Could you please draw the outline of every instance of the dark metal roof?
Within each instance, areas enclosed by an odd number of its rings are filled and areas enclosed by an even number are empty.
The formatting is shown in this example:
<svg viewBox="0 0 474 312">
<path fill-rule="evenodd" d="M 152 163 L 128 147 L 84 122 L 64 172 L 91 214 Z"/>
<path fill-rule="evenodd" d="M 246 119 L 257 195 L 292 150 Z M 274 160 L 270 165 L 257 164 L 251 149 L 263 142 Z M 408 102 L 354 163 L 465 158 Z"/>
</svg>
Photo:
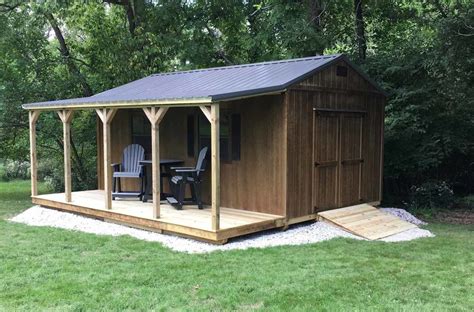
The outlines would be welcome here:
<svg viewBox="0 0 474 312">
<path fill-rule="evenodd" d="M 348 62 L 347 58 L 340 54 L 277 61 L 195 70 L 155 74 L 126 84 L 100 93 L 90 97 L 26 104 L 22 107 L 27 109 L 42 108 L 53 108 L 74 106 L 91 107 L 99 107 L 110 104 L 126 103 L 138 105 L 146 103 L 151 104 L 184 103 L 188 101 L 207 103 L 228 100 L 239 97 L 255 96 L 260 94 L 283 91 L 289 86 L 302 80 L 334 62 L 342 58 Z"/>
</svg>

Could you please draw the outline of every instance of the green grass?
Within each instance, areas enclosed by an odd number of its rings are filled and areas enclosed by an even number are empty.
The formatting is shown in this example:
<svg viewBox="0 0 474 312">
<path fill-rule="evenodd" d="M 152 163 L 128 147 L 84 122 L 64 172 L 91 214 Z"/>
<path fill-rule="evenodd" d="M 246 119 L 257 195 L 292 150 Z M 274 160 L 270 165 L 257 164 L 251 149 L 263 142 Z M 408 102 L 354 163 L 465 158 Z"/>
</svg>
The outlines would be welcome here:
<svg viewBox="0 0 474 312">
<path fill-rule="evenodd" d="M 29 180 L 15 180 L 17 181 L 4 182 L 0 180 L 0 219 L 6 219 L 11 217 L 25 209 L 32 206 L 30 196 L 30 189 L 31 185 Z M 39 193 L 44 193 L 48 191 L 44 183 L 38 183 L 38 189 Z"/>
<path fill-rule="evenodd" d="M 311 245 L 210 253 L 203 255 L 191 255 L 173 252 L 157 243 L 146 242 L 127 237 L 100 236 L 51 228 L 33 227 L 0 220 L 0 310 L 164 310 L 195 310 L 199 311 L 218 310 L 330 310 L 337 311 L 398 310 L 429 311 L 437 310 L 474 311 L 474 246 L 473 227 L 433 224 L 428 227 L 438 237 L 402 243 L 365 242 L 346 239 L 338 239 Z M 28 183 L 22 181 L 11 183 L 0 183 L 0 215 L 4 218 L 29 207 Z"/>
</svg>

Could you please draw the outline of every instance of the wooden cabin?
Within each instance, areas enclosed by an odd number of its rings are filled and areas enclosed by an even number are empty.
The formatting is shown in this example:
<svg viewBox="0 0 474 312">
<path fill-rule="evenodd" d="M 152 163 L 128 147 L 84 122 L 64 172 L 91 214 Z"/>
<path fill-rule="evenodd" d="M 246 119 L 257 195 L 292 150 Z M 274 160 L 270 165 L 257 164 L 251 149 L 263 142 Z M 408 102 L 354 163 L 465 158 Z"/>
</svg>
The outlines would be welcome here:
<svg viewBox="0 0 474 312">
<path fill-rule="evenodd" d="M 383 141 L 385 93 L 343 55 L 326 55 L 305 58 L 153 75 L 98 94 L 91 97 L 29 104 L 22 105 L 30 114 L 32 198 L 33 203 L 151 230 L 172 233 L 223 244 L 230 238 L 272 228 L 286 228 L 291 224 L 317 219 L 317 212 L 362 203 L 380 204 L 382 194 Z M 35 123 L 41 111 L 58 111 L 64 126 L 65 193 L 38 195 L 36 189 Z M 74 110 L 94 109 L 97 113 L 98 179 L 99 190 L 72 192 L 69 138 Z M 210 147 L 207 169 L 204 173 L 202 197 L 206 207 L 201 211 L 194 205 L 188 205 L 178 211 L 161 198 L 160 191 L 169 192 L 168 182 L 161 178 L 160 159 L 180 159 L 187 166 L 194 166 L 199 150 L 204 146 Z M 153 201 L 145 203 L 136 199 L 112 199 L 111 163 L 120 162 L 123 149 L 132 143 L 144 146 L 147 159 L 151 159 Z M 138 181 L 124 179 L 122 189 L 138 190 Z"/>
</svg>

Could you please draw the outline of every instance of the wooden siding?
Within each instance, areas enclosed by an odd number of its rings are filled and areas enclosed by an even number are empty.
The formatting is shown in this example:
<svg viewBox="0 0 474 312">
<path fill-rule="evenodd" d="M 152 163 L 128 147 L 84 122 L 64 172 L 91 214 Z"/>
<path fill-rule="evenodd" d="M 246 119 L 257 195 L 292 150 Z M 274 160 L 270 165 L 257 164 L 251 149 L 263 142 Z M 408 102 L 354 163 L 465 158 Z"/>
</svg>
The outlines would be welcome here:
<svg viewBox="0 0 474 312">
<path fill-rule="evenodd" d="M 297 218 L 315 213 L 319 210 L 341 207 L 350 203 L 350 198 L 360 197 L 361 202 L 381 202 L 381 187 L 383 135 L 383 125 L 385 97 L 376 90 L 373 86 L 354 70 L 342 61 L 291 87 L 286 94 L 285 103 L 288 113 L 287 132 L 287 203 L 288 219 Z M 328 119 L 324 125 L 315 117 L 314 108 L 329 111 L 346 111 L 345 118 L 350 118 L 347 114 L 363 114 L 362 130 L 359 123 L 351 123 L 353 127 L 359 128 L 355 132 L 348 128 L 350 123 L 341 121 L 346 125 L 335 126 L 344 130 L 347 135 L 337 140 L 354 140 L 357 133 L 361 131 L 363 137 L 358 136 L 362 141 L 362 157 L 364 161 L 361 165 L 354 166 L 336 174 L 330 166 L 318 173 L 323 175 L 327 185 L 316 185 L 317 181 L 313 176 L 315 172 L 314 165 L 315 153 L 323 154 L 327 163 L 336 161 L 334 153 L 341 153 L 335 145 L 334 131 L 317 141 L 313 134 L 314 131 L 329 131 Z M 346 66 L 348 70 L 346 77 L 336 75 L 336 66 Z M 356 149 L 344 152 L 346 157 L 353 158 Z M 317 144 L 323 144 L 326 146 L 316 146 L 313 151 L 313 140 Z M 338 130 L 337 136 L 343 135 L 342 130 Z"/>
<path fill-rule="evenodd" d="M 221 169 L 221 200 L 223 206 L 281 215 L 285 215 L 285 194 L 284 189 L 285 185 L 284 136 L 284 127 L 283 96 L 276 95 L 231 102 L 222 104 L 222 111 L 229 109 L 232 113 L 241 113 L 241 161 L 222 162 Z"/>
<path fill-rule="evenodd" d="M 221 193 L 221 206 L 279 215 L 285 215 L 285 181 L 284 126 L 283 96 L 279 95 L 272 95 L 221 103 L 221 114 L 227 112 L 241 114 L 241 157 L 239 161 L 222 161 L 220 167 Z M 197 106 L 192 108 L 173 108 L 169 109 L 160 125 L 160 158 L 175 158 L 185 160 L 185 165 L 191 166 L 195 165 L 195 159 L 187 156 L 187 117 L 191 114 L 203 114 Z M 112 123 L 112 162 L 120 162 L 123 149 L 131 142 L 131 124 L 130 110 L 119 110 Z M 203 192 L 203 201 L 209 205 L 211 197 L 210 193 L 210 157 L 208 157 L 207 169 L 204 175 Z M 102 142 L 98 140 L 98 173 L 100 189 L 102 189 L 103 171 L 101 167 L 102 151 Z M 138 181 L 128 180 L 123 188 L 138 189 Z M 101 138 L 101 127 L 98 127 L 98 138 Z M 166 179 L 163 185 L 166 192 L 168 187 Z M 198 139 L 196 131 L 195 143 L 196 151 Z"/>
<path fill-rule="evenodd" d="M 313 128 L 313 92 L 297 92 L 291 91 L 286 93 L 287 117 L 287 217 L 292 218 L 308 215 L 313 213 L 312 204 L 312 142 L 313 138 L 312 134 Z"/>
</svg>

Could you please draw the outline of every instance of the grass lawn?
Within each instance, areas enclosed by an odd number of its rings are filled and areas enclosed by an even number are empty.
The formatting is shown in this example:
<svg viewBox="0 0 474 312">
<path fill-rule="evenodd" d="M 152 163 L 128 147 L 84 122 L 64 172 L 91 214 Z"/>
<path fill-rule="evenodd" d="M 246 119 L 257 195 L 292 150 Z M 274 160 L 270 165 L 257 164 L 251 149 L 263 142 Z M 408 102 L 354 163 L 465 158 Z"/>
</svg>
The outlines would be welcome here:
<svg viewBox="0 0 474 312">
<path fill-rule="evenodd" d="M 171 251 L 156 243 L 145 242 L 129 237 L 108 237 L 49 228 L 32 227 L 8 222 L 4 219 L 30 206 L 29 197 L 29 182 L 22 181 L 10 183 L 0 182 L 0 310 L 163 310 L 308 310 L 403 310 L 430 311 L 437 310 L 474 311 L 474 227 L 470 225 L 433 224 L 428 226 L 438 237 L 400 243 L 366 242 L 347 239 L 337 239 L 312 245 L 220 252 L 203 255 L 190 255 Z"/>
</svg>

